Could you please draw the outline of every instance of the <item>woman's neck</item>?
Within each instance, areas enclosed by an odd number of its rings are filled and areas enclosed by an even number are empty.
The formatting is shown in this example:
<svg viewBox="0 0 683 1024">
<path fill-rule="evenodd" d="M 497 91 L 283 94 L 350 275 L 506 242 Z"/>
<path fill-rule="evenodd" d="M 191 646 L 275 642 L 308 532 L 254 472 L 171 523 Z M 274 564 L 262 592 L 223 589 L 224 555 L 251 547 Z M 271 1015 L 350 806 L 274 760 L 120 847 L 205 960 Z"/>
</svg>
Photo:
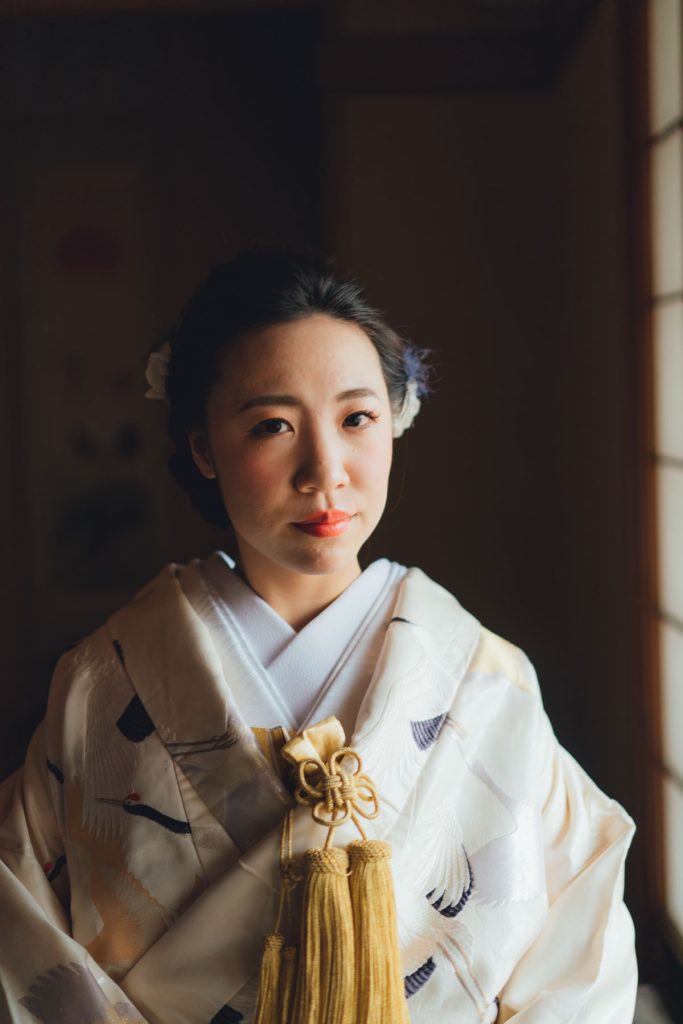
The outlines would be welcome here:
<svg viewBox="0 0 683 1024">
<path fill-rule="evenodd" d="M 285 621 L 296 631 L 301 630 L 340 595 L 362 573 L 358 561 L 336 573 L 322 575 L 304 574 L 295 572 L 269 562 L 265 565 L 258 559 L 240 557 L 237 561 L 237 570 L 248 585 Z"/>
</svg>

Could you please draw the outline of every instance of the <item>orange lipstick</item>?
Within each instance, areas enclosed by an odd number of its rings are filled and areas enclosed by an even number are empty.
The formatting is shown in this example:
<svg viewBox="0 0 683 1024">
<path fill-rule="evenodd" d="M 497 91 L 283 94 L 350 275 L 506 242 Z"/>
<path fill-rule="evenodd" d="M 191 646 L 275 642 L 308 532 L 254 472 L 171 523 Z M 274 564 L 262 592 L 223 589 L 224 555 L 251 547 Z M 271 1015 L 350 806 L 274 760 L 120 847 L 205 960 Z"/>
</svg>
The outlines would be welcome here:
<svg viewBox="0 0 683 1024">
<path fill-rule="evenodd" d="M 346 532 L 353 518 L 353 514 L 337 509 L 328 509 L 311 515 L 302 520 L 292 524 L 298 529 L 310 535 L 323 538 L 339 536 Z"/>
</svg>

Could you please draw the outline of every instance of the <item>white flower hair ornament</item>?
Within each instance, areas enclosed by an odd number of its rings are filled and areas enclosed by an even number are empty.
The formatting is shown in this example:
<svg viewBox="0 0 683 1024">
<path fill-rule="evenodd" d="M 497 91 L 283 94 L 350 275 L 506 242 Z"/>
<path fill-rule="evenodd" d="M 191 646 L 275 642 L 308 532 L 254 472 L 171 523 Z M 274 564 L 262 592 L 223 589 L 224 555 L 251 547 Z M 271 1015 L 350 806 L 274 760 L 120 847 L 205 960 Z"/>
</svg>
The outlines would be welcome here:
<svg viewBox="0 0 683 1024">
<path fill-rule="evenodd" d="M 404 399 L 400 412 L 393 417 L 393 438 L 398 439 L 412 426 L 415 418 L 421 407 L 421 400 L 418 394 L 418 384 L 417 380 L 413 379 L 408 382 Z"/>
<path fill-rule="evenodd" d="M 171 355 L 170 343 L 165 342 L 160 348 L 150 353 L 145 371 L 145 376 L 149 387 L 144 396 L 149 399 L 166 400 L 166 379 L 168 375 Z"/>
<path fill-rule="evenodd" d="M 407 379 L 406 393 L 400 410 L 393 418 L 393 435 L 395 439 L 399 438 L 412 426 L 421 406 L 421 399 L 430 391 L 430 370 L 426 362 L 430 351 L 426 349 L 419 349 L 409 344 L 404 353 L 404 361 Z"/>
</svg>

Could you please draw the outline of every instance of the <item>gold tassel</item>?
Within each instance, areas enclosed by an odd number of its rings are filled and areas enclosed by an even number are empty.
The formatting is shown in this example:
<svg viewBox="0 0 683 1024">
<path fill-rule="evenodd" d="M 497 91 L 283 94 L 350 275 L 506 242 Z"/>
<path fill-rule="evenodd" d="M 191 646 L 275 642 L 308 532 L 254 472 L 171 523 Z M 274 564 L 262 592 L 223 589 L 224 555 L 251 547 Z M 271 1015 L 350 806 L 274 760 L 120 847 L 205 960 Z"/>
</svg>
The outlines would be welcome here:
<svg viewBox="0 0 683 1024">
<path fill-rule="evenodd" d="M 278 1012 L 279 1008 L 279 987 L 281 968 L 281 953 L 284 942 L 283 936 L 277 932 L 265 936 L 260 975 L 258 1000 L 253 1024 L 279 1024 Z"/>
<path fill-rule="evenodd" d="M 281 883 L 278 913 L 273 933 L 265 936 L 260 972 L 258 1000 L 253 1024 L 282 1024 L 286 1019 L 283 1015 L 283 1006 L 291 1005 L 291 994 L 287 998 L 287 1004 L 283 1000 L 283 990 L 286 985 L 290 994 L 293 984 L 291 976 L 294 970 L 290 953 L 296 955 L 296 950 L 289 947 L 283 948 L 285 943 L 283 931 L 291 931 L 293 924 L 292 893 L 301 877 L 295 869 L 292 847 L 292 810 L 286 815 L 281 835 L 280 862 L 280 875 Z"/>
<path fill-rule="evenodd" d="M 355 1024 L 402 1024 L 409 1021 L 398 941 L 395 901 L 390 863 L 391 847 L 389 843 L 381 840 L 354 840 L 347 847 L 350 863 L 350 887 L 355 933 L 356 999 Z"/>
<path fill-rule="evenodd" d="M 363 774 L 361 759 L 357 751 L 344 746 L 343 728 L 335 718 L 329 718 L 287 741 L 280 753 L 295 768 L 294 793 L 296 802 L 310 807 L 313 820 L 329 829 L 324 848 L 309 849 L 304 856 L 304 889 L 299 950 L 285 942 L 279 925 L 288 917 L 289 927 L 281 928 L 291 942 L 294 925 L 293 890 L 300 879 L 292 855 L 292 811 L 287 814 L 281 837 L 281 897 L 275 933 L 266 938 L 261 974 L 261 986 L 255 1024 L 409 1024 L 399 952 L 389 843 L 366 839 L 360 819 L 373 820 L 379 815 L 379 800 L 372 780 Z M 330 846 L 335 829 L 347 822 L 354 822 L 363 838 L 344 849 Z"/>
<path fill-rule="evenodd" d="M 285 946 L 282 952 L 282 959 L 280 979 L 280 991 L 281 995 L 280 1008 L 280 1024 L 290 1024 L 292 1018 L 293 1004 L 296 987 L 297 965 L 297 949 L 293 946 Z"/>
<path fill-rule="evenodd" d="M 354 932 L 348 876 L 348 855 L 343 848 L 308 849 L 304 856 L 306 874 L 302 918 L 302 931 L 296 996 L 292 1024 L 355 1024 L 354 959 Z"/>
</svg>

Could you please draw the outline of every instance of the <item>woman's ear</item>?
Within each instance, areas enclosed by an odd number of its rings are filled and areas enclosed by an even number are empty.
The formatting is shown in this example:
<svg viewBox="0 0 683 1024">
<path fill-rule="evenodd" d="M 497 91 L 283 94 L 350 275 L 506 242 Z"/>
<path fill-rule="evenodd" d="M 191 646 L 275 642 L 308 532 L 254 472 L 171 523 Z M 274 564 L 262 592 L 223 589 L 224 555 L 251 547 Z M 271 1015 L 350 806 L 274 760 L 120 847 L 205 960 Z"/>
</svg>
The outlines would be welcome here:
<svg viewBox="0 0 683 1024">
<path fill-rule="evenodd" d="M 192 456 L 194 463 L 205 478 L 209 479 L 215 479 L 216 475 L 206 433 L 202 430 L 195 430 L 187 433 Z"/>
</svg>

